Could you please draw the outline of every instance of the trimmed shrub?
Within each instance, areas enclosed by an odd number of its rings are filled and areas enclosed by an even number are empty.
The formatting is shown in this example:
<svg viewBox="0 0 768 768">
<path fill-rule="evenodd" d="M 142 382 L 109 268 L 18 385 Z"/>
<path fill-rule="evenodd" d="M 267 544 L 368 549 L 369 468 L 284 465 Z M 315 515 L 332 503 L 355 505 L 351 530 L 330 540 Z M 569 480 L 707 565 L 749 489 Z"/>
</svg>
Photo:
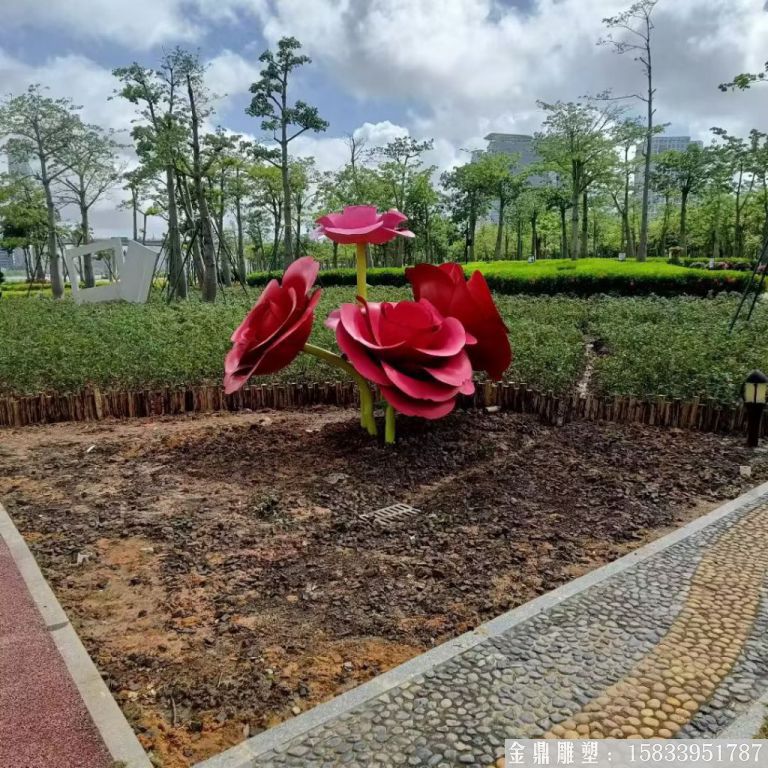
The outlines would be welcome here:
<svg viewBox="0 0 768 768">
<path fill-rule="evenodd" d="M 547 260 L 534 263 L 502 261 L 494 262 L 478 262 L 462 265 L 468 276 L 477 269 L 483 273 L 491 289 L 497 293 L 513 295 L 517 294 L 538 295 L 564 294 L 574 296 L 587 296 L 601 294 L 628 296 L 656 295 L 661 296 L 691 295 L 701 297 L 729 291 L 742 291 L 750 277 L 748 273 L 724 270 L 692 269 L 660 262 L 621 262 L 604 259 Z M 370 286 L 407 286 L 403 268 L 377 268 L 368 270 L 367 278 Z M 321 286 L 355 286 L 356 278 L 354 269 L 321 270 L 318 281 Z M 263 286 L 271 279 L 280 277 L 282 273 L 251 273 L 246 280 L 250 286 Z"/>
</svg>

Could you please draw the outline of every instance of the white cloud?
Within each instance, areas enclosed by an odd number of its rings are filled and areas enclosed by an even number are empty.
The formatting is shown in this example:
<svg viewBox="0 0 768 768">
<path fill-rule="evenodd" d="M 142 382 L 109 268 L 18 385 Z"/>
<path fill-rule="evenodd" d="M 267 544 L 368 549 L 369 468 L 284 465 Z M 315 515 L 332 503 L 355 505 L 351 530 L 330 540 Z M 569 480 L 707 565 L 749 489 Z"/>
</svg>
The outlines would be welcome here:
<svg viewBox="0 0 768 768">
<path fill-rule="evenodd" d="M 225 49 L 209 60 L 206 75 L 206 83 L 213 94 L 220 97 L 218 107 L 223 106 L 231 97 L 240 95 L 247 94 L 251 84 L 258 79 L 262 64 L 255 59 L 251 60 L 229 49 Z"/>
<path fill-rule="evenodd" d="M 205 34 L 208 21 L 235 23 L 241 14 L 258 14 L 264 12 L 267 0 L 129 0 L 49 0 L 45 3 L 26 0 L 2 0 L 2 19 L 5 29 L 22 28 L 47 28 L 58 31 L 65 31 L 71 36 L 81 40 L 104 38 L 118 42 L 130 49 L 144 50 L 168 41 L 190 41 L 198 39 Z"/>
<path fill-rule="evenodd" d="M 605 32 L 602 19 L 627 7 L 629 0 L 537 0 L 529 12 L 499 5 L 493 0 L 348 0 L 282 0 L 265 19 L 265 31 L 270 41 L 289 33 L 305 41 L 308 51 L 356 95 L 402 101 L 415 105 L 410 123 L 414 133 L 432 135 L 456 147 L 477 145 L 488 131 L 534 132 L 542 121 L 535 100 L 571 100 L 612 87 L 616 93 L 633 92 L 642 87 L 642 74 L 631 56 L 619 57 L 595 43 Z M 767 56 L 768 18 L 761 0 L 673 0 L 659 3 L 656 14 L 656 67 L 659 119 L 704 135 L 712 124 L 726 124 L 735 129 L 768 125 L 768 102 L 756 94 L 724 96 L 716 86 L 738 72 L 760 67 Z"/>
</svg>

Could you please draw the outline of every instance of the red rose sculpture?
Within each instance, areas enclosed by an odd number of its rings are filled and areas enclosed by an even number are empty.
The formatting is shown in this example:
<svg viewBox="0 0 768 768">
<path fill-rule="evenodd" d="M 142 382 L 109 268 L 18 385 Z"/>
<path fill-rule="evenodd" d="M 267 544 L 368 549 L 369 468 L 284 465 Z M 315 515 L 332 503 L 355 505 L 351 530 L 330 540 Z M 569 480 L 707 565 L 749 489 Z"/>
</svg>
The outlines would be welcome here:
<svg viewBox="0 0 768 768">
<path fill-rule="evenodd" d="M 320 266 L 312 257 L 304 257 L 293 262 L 285 271 L 281 284 L 276 280 L 270 281 L 254 306 L 231 337 L 234 345 L 225 358 L 224 391 L 229 394 L 241 388 L 251 376 L 274 373 L 291 363 L 302 350 L 309 337 L 314 319 L 314 310 L 320 298 L 321 290 L 311 291 Z"/>
<path fill-rule="evenodd" d="M 406 277 L 411 284 L 416 300 L 426 299 L 444 316 L 457 319 L 471 335 L 476 338 L 477 343 L 467 349 L 474 370 L 486 371 L 491 378 L 498 380 L 511 363 L 512 355 L 507 329 L 499 313 L 484 276 L 477 270 L 468 281 L 461 266 L 453 262 L 438 265 L 420 264 L 406 270 Z"/>
<path fill-rule="evenodd" d="M 331 213 L 317 219 L 317 232 L 340 244 L 368 244 L 380 245 L 388 242 L 398 236 L 412 238 L 415 234 L 409 230 L 398 229 L 399 225 L 406 221 L 408 218 L 394 208 L 380 215 L 375 206 L 358 205 L 345 207 L 342 213 Z"/>
<path fill-rule="evenodd" d="M 405 415 L 436 419 L 444 416 L 454 409 L 458 394 L 472 394 L 474 390 L 471 365 L 465 346 L 476 342 L 456 318 L 442 316 L 429 301 L 423 299 L 416 302 L 345 304 L 328 318 L 327 325 L 335 330 L 338 345 L 359 374 L 378 385 L 384 398 L 395 409 Z"/>
</svg>

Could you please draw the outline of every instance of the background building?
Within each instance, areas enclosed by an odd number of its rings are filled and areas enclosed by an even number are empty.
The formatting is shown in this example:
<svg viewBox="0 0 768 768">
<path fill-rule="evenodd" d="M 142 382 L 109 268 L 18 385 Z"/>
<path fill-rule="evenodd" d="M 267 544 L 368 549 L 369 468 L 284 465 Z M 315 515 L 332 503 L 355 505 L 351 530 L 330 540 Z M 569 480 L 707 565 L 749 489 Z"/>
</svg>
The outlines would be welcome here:
<svg viewBox="0 0 768 768">
<path fill-rule="evenodd" d="M 668 136 L 661 135 L 652 137 L 651 144 L 651 157 L 670 151 L 684 152 L 692 144 L 703 146 L 702 142 L 698 140 L 692 140 L 690 136 Z M 643 183 L 645 172 L 643 158 L 645 146 L 643 141 L 636 146 L 636 156 L 638 163 L 634 178 L 635 192 L 638 196 L 642 195 Z M 649 196 L 649 204 L 653 208 L 663 204 L 663 197 L 651 189 Z M 653 170 L 653 159 L 650 166 Z"/>
<path fill-rule="evenodd" d="M 540 158 L 534 149 L 534 136 L 519 134 L 491 133 L 484 137 L 488 144 L 486 151 L 491 154 L 500 154 L 519 155 L 517 168 L 522 169 L 538 162 Z"/>
</svg>

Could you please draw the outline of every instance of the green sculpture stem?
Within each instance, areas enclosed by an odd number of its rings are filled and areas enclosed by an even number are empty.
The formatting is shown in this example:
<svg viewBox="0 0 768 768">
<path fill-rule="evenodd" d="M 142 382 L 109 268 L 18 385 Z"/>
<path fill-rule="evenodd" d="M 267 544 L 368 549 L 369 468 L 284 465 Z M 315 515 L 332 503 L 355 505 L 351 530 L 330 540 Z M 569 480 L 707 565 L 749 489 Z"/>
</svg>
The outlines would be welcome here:
<svg viewBox="0 0 768 768">
<path fill-rule="evenodd" d="M 360 392 L 361 410 L 361 425 L 372 436 L 378 435 L 373 410 L 373 396 L 367 381 L 346 361 L 342 357 L 320 347 L 308 343 L 304 345 L 303 351 L 329 364 L 338 368 L 351 376 L 357 384 Z"/>
<path fill-rule="evenodd" d="M 357 295 L 364 299 L 367 299 L 367 282 L 366 278 L 367 260 L 366 247 L 365 243 L 356 243 L 356 263 L 357 285 Z"/>
<path fill-rule="evenodd" d="M 389 404 L 387 404 L 385 414 L 385 443 L 390 444 L 395 444 L 395 409 Z"/>
</svg>

